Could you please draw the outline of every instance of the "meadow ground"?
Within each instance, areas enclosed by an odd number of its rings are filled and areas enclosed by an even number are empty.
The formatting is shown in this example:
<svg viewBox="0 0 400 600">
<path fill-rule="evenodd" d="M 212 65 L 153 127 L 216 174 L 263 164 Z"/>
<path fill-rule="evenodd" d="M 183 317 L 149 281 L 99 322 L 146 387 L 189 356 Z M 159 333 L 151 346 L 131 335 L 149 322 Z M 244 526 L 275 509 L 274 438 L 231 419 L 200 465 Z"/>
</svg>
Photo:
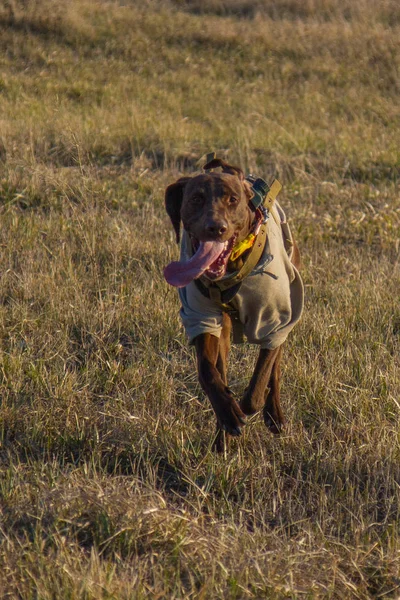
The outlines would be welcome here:
<svg viewBox="0 0 400 600">
<path fill-rule="evenodd" d="M 10 0 L 0 3 L 0 395 L 0 541 L 0 597 L 14 599 L 167 599 L 395 598 L 400 596 L 400 301 L 399 249 L 400 14 L 397 1 L 349 0 L 184 0 L 112 1 Z M 179 322 L 177 293 L 163 281 L 162 267 L 178 253 L 163 205 L 163 190 L 181 174 L 196 172 L 201 156 L 210 150 L 266 178 L 278 177 L 284 185 L 281 197 L 302 251 L 306 301 L 305 316 L 286 344 L 282 403 L 289 422 L 284 436 L 273 438 L 256 415 L 225 457 L 210 452 L 215 418 L 197 383 L 194 359 Z M 231 387 L 240 395 L 251 371 L 256 349 L 246 346 L 233 349 Z"/>
</svg>

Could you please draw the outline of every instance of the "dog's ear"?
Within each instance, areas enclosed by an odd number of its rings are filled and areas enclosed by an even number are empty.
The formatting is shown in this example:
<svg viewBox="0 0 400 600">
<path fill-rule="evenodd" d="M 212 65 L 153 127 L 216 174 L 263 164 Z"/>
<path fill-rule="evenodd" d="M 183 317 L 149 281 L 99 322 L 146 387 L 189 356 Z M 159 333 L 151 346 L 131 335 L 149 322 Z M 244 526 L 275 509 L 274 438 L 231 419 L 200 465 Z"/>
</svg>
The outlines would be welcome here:
<svg viewBox="0 0 400 600">
<path fill-rule="evenodd" d="M 249 202 L 254 197 L 254 193 L 251 186 L 250 182 L 248 180 L 244 179 L 243 181 L 243 185 L 246 196 Z"/>
<path fill-rule="evenodd" d="M 234 166 L 230 165 L 223 160 L 219 158 L 215 158 L 209 162 L 205 165 L 204 165 L 203 169 L 206 170 L 212 169 L 220 167 L 223 172 L 238 176 L 241 182 L 244 180 L 244 174 L 241 168 Z"/>
<path fill-rule="evenodd" d="M 187 183 L 191 179 L 188 177 L 181 178 L 173 184 L 169 185 L 166 189 L 165 194 L 165 203 L 166 211 L 171 221 L 175 231 L 177 244 L 178 242 L 179 244 L 180 236 L 181 208 L 182 204 L 184 189 Z"/>
</svg>

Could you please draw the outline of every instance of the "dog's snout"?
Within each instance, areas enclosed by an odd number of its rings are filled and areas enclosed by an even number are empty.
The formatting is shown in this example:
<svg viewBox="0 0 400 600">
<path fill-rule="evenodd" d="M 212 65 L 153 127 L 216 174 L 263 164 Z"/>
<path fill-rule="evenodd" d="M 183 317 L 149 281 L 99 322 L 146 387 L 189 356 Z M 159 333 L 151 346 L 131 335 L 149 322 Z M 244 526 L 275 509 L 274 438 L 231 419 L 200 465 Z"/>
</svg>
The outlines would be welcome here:
<svg viewBox="0 0 400 600">
<path fill-rule="evenodd" d="M 207 234 L 215 236 L 218 235 L 222 235 L 227 232 L 228 227 L 227 223 L 223 220 L 218 220 L 218 221 L 210 219 L 205 223 L 205 230 Z"/>
</svg>

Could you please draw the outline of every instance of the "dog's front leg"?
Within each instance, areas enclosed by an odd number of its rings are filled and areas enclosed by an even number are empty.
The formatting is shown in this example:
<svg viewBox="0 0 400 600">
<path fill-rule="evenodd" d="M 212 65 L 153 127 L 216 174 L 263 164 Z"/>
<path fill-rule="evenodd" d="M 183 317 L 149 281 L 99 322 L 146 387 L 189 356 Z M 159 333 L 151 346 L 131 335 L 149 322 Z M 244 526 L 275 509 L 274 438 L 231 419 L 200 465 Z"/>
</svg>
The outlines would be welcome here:
<svg viewBox="0 0 400 600">
<path fill-rule="evenodd" d="M 246 415 L 253 415 L 264 407 L 264 420 L 268 428 L 274 433 L 279 433 L 284 425 L 284 419 L 279 400 L 280 372 L 280 359 L 282 351 L 282 346 L 272 350 L 264 349 L 260 350 L 254 372 L 240 404 L 243 411 Z"/>
<path fill-rule="evenodd" d="M 241 431 L 241 426 L 245 424 L 246 418 L 239 405 L 236 401 L 231 391 L 223 380 L 217 367 L 217 363 L 219 354 L 219 339 L 211 334 L 206 333 L 198 336 L 194 340 L 197 357 L 198 372 L 200 384 L 210 400 L 216 415 L 219 427 L 228 433 L 234 436 L 240 435 Z"/>
</svg>

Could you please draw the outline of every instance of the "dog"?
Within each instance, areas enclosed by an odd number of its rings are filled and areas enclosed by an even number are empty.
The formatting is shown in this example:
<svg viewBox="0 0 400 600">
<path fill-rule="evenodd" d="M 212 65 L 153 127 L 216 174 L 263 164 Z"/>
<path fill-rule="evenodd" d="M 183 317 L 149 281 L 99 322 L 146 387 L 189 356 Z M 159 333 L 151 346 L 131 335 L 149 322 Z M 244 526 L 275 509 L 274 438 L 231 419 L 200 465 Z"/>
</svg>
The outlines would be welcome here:
<svg viewBox="0 0 400 600">
<path fill-rule="evenodd" d="M 231 436 L 239 436 L 247 417 L 263 409 L 264 423 L 273 434 L 280 434 L 285 422 L 280 403 L 280 367 L 282 356 L 282 345 L 288 334 L 300 319 L 303 308 L 303 285 L 299 272 L 300 254 L 286 221 L 285 214 L 274 198 L 281 185 L 276 181 L 270 188 L 263 180 L 245 176 L 241 168 L 231 165 L 214 155 L 207 163 L 202 174 L 181 178 L 165 189 L 165 208 L 174 228 L 177 243 L 181 242 L 180 260 L 170 263 L 163 271 L 168 283 L 178 288 L 181 305 L 180 315 L 189 338 L 196 350 L 199 381 L 213 408 L 217 419 L 217 430 L 213 446 L 218 453 L 223 451 Z M 243 340 L 243 332 L 250 343 L 259 344 L 260 350 L 253 374 L 241 400 L 237 401 L 227 383 L 228 355 L 230 351 L 232 323 L 235 343 Z M 181 241 L 181 222 L 184 227 Z"/>
</svg>

